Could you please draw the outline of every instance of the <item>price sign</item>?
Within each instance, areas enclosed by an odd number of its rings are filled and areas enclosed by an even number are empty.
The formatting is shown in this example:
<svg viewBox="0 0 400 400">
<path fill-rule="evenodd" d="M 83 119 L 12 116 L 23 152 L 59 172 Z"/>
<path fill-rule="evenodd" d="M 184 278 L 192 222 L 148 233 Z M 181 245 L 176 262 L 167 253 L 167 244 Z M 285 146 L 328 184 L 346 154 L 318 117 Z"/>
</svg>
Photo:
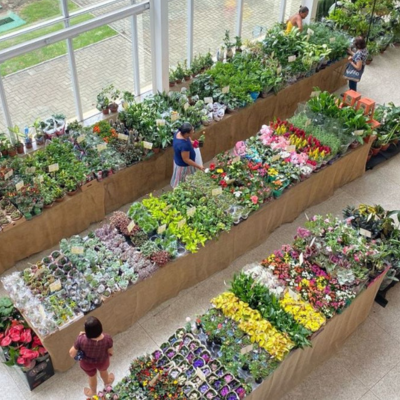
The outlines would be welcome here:
<svg viewBox="0 0 400 400">
<path fill-rule="evenodd" d="M 79 135 L 77 138 L 77 143 L 79 144 L 85 140 L 85 135 Z"/>
<path fill-rule="evenodd" d="M 156 125 L 159 126 L 165 126 L 166 122 L 164 119 L 157 119 L 156 121 Z"/>
<path fill-rule="evenodd" d="M 163 234 L 161 233 L 165 232 L 167 226 L 166 225 L 166 224 L 159 226 L 157 230 L 158 235 L 159 234 Z"/>
<path fill-rule="evenodd" d="M 153 143 L 145 141 L 143 141 L 143 147 L 146 149 L 152 149 L 153 147 Z"/>
<path fill-rule="evenodd" d="M 271 159 L 271 162 L 274 162 L 280 159 L 281 158 L 280 154 L 276 154 L 278 155 L 274 155 Z"/>
<path fill-rule="evenodd" d="M 188 217 L 190 217 L 194 215 L 196 211 L 196 207 L 190 207 L 192 208 L 188 208 L 187 213 L 186 213 Z"/>
<path fill-rule="evenodd" d="M 56 292 L 57 291 L 61 290 L 61 282 L 62 281 L 58 280 L 54 282 L 49 285 L 49 288 L 52 293 Z"/>
<path fill-rule="evenodd" d="M 56 164 L 49 165 L 48 169 L 50 173 L 51 172 L 55 172 L 59 170 L 59 165 L 58 163 L 54 163 Z"/>
<path fill-rule="evenodd" d="M 45 318 L 46 320 L 46 314 L 44 308 L 42 304 L 40 304 L 38 308 L 39 312 L 44 320 Z"/>
<path fill-rule="evenodd" d="M 196 375 L 203 381 L 207 380 L 206 379 L 205 375 L 203 371 L 200 370 L 202 369 L 197 368 L 196 371 Z"/>
<path fill-rule="evenodd" d="M 304 256 L 302 252 L 299 257 L 299 261 L 300 265 L 302 265 L 304 261 Z"/>
<path fill-rule="evenodd" d="M 311 242 L 310 245 L 311 248 L 315 242 L 316 238 L 317 237 L 314 237 Z"/>
<path fill-rule="evenodd" d="M 366 237 L 370 238 L 372 237 L 372 233 L 369 231 L 362 228 L 361 227 L 359 231 L 360 233 L 360 234 Z"/>
<path fill-rule="evenodd" d="M 314 34 L 314 31 L 310 28 L 307 29 L 307 34 L 311 36 L 312 35 Z"/>
<path fill-rule="evenodd" d="M 185 218 L 181 220 L 177 223 L 177 227 L 179 228 L 182 228 L 186 223 L 186 219 Z"/>
<path fill-rule="evenodd" d="M 252 344 L 247 346 L 246 346 L 242 348 L 240 352 L 242 356 L 243 355 L 244 355 L 252 351 L 253 351 L 253 346 Z"/>
<path fill-rule="evenodd" d="M 173 206 L 171 204 L 169 205 L 163 209 L 164 214 L 165 213 Z"/>
<path fill-rule="evenodd" d="M 290 63 L 296 61 L 296 58 L 298 58 L 294 55 L 288 57 L 288 62 Z"/>
<path fill-rule="evenodd" d="M 305 124 L 305 127 L 307 127 L 311 124 L 311 120 L 309 119 L 308 118 Z"/>
<path fill-rule="evenodd" d="M 321 92 L 319 91 L 315 91 L 311 92 L 310 98 L 311 97 L 315 97 L 319 96 Z"/>
<path fill-rule="evenodd" d="M 232 163 L 240 162 L 241 161 L 241 157 L 239 156 L 237 156 L 232 159 Z"/>
<path fill-rule="evenodd" d="M 358 130 L 354 131 L 354 133 L 355 136 L 359 136 L 363 135 L 364 131 L 365 130 Z"/>
<path fill-rule="evenodd" d="M 173 122 L 177 121 L 180 117 L 179 113 L 175 112 L 174 111 L 171 115 L 171 122 Z"/>
<path fill-rule="evenodd" d="M 71 252 L 72 254 L 81 255 L 84 253 L 84 247 L 82 246 L 72 246 L 71 248 Z"/>
<path fill-rule="evenodd" d="M 40 175 L 36 177 L 35 176 L 34 181 L 37 183 L 42 183 L 44 181 L 44 177 L 41 175 Z"/>
<path fill-rule="evenodd" d="M 288 152 L 292 152 L 296 151 L 296 146 L 294 145 L 290 145 L 286 147 L 286 151 Z"/>
<path fill-rule="evenodd" d="M 220 187 L 221 188 L 216 188 L 212 190 L 212 196 L 217 196 L 222 194 L 222 188 Z"/>
<path fill-rule="evenodd" d="M 151 387 L 154 387 L 156 383 L 159 378 L 159 372 L 158 374 L 154 376 L 154 378 L 150 381 L 148 385 Z"/>
<path fill-rule="evenodd" d="M 229 85 L 222 88 L 222 93 L 224 94 L 229 93 L 230 87 Z"/>
<path fill-rule="evenodd" d="M 294 300 L 298 300 L 299 299 L 299 295 L 291 289 L 289 288 L 288 290 L 290 295 Z"/>
<path fill-rule="evenodd" d="M 274 58 L 275 54 L 274 50 L 271 54 L 271 58 Z"/>
<path fill-rule="evenodd" d="M 330 39 L 330 43 L 332 43 L 336 41 L 336 39 L 337 38 L 333 37 L 331 38 Z"/>
<path fill-rule="evenodd" d="M 13 170 L 12 169 L 5 174 L 5 179 L 9 179 L 13 174 Z"/>
<path fill-rule="evenodd" d="M 119 133 L 118 135 L 118 139 L 125 141 L 128 141 L 129 137 L 128 135 L 123 134 Z"/>
<path fill-rule="evenodd" d="M 282 72 L 282 68 L 280 65 L 277 69 L 277 73 L 278 75 Z"/>
<path fill-rule="evenodd" d="M 19 191 L 23 188 L 24 184 L 24 183 L 23 181 L 19 181 L 16 185 L 16 187 L 15 185 L 17 191 Z"/>
<path fill-rule="evenodd" d="M 204 101 L 206 104 L 211 103 L 212 105 L 213 101 L 213 98 L 211 97 L 206 97 L 205 96 Z"/>
<path fill-rule="evenodd" d="M 183 107 L 185 111 L 188 109 L 190 105 L 188 104 L 190 103 L 185 103 Z"/>
<path fill-rule="evenodd" d="M 31 174 L 35 173 L 36 169 L 36 167 L 30 167 L 26 169 L 26 173 Z"/>
<path fill-rule="evenodd" d="M 105 144 L 99 144 L 97 145 L 97 149 L 99 152 L 104 151 L 107 147 L 108 146 L 104 143 Z"/>
<path fill-rule="evenodd" d="M 134 221 L 131 221 L 127 228 L 127 229 L 129 233 L 133 230 L 136 225 Z"/>
</svg>

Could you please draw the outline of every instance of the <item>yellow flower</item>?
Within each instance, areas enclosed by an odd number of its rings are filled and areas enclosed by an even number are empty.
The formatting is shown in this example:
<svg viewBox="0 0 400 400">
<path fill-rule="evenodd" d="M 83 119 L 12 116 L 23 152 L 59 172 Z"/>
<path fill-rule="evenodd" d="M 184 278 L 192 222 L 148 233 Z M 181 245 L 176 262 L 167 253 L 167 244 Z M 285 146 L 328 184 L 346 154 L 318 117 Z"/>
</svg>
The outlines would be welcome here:
<svg viewBox="0 0 400 400">
<path fill-rule="evenodd" d="M 223 169 L 220 168 L 216 170 L 216 172 L 221 174 L 222 173 L 224 172 Z"/>
<path fill-rule="evenodd" d="M 147 386 L 148 382 L 147 381 L 143 381 L 143 386 Z"/>
</svg>

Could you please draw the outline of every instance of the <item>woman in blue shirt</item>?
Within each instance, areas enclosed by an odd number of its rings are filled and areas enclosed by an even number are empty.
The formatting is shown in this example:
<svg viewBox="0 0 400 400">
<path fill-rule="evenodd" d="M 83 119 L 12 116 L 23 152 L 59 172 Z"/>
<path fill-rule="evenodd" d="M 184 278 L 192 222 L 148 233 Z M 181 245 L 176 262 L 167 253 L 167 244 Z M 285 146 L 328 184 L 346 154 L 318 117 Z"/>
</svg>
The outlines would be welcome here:
<svg viewBox="0 0 400 400">
<path fill-rule="evenodd" d="M 195 162 L 195 153 L 190 136 L 191 136 L 194 130 L 191 124 L 187 122 L 185 122 L 174 136 L 173 142 L 174 156 L 174 164 L 173 175 L 171 181 L 171 185 L 174 189 L 180 182 L 185 180 L 186 176 L 194 173 L 196 169 L 203 170 L 205 168 Z"/>
</svg>

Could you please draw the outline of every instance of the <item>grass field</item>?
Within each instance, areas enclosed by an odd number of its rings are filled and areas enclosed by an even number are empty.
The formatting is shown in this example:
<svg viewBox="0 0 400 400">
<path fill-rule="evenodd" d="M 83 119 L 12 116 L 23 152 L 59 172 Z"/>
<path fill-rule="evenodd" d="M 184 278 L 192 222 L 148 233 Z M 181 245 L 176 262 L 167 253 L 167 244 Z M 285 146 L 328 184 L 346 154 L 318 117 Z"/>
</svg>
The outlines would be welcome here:
<svg viewBox="0 0 400 400">
<path fill-rule="evenodd" d="M 4 76 L 35 65 L 59 56 L 66 54 L 67 50 L 66 42 L 62 41 L 14 58 L 3 63 L 0 68 L 1 75 Z M 59 0 L 36 0 L 23 7 L 17 14 L 28 23 L 27 24 L 15 29 L 15 31 L 41 21 L 61 15 Z M 108 26 L 104 26 L 82 34 L 73 39 L 73 43 L 74 49 L 79 49 L 113 36 L 116 35 L 116 31 Z M 64 23 L 60 23 L 50 27 L 44 28 L 0 43 L 0 50 L 31 40 L 62 29 Z M 75 25 L 94 18 L 90 15 L 82 15 L 71 19 L 71 25 Z M 73 2 L 69 2 L 69 11 L 73 11 L 79 8 Z M 2 35 L 12 32 L 12 30 L 2 34 Z"/>
</svg>

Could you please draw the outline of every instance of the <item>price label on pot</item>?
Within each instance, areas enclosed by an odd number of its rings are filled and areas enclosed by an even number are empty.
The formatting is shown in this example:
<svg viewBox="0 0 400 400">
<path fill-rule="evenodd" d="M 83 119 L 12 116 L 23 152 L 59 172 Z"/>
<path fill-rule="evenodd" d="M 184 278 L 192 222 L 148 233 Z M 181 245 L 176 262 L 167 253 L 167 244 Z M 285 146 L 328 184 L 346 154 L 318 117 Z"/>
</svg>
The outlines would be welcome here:
<svg viewBox="0 0 400 400">
<path fill-rule="evenodd" d="M 85 135 L 79 135 L 77 138 L 77 143 L 79 144 L 85 140 Z"/>
<path fill-rule="evenodd" d="M 360 231 L 360 234 L 366 237 L 370 238 L 372 237 L 372 233 L 369 231 L 365 229 L 361 228 L 360 227 L 359 233 Z"/>
<path fill-rule="evenodd" d="M 296 61 L 296 58 L 298 58 L 294 55 L 288 57 L 288 62 L 290 63 Z"/>
<path fill-rule="evenodd" d="M 281 158 L 280 154 L 276 154 L 278 155 L 274 155 L 271 159 L 271 162 L 274 162 L 280 159 Z"/>
<path fill-rule="evenodd" d="M 84 247 L 82 246 L 72 246 L 71 249 L 71 253 L 73 254 L 80 255 L 84 253 Z"/>
<path fill-rule="evenodd" d="M 183 105 L 185 112 L 189 107 L 190 106 L 189 103 L 185 103 L 184 106 Z"/>
<path fill-rule="evenodd" d="M 44 181 L 44 177 L 41 175 L 38 176 L 34 178 L 34 182 L 38 183 L 42 183 Z"/>
<path fill-rule="evenodd" d="M 188 209 L 187 212 L 187 216 L 190 217 L 194 215 L 196 211 L 196 207 L 192 207 Z"/>
<path fill-rule="evenodd" d="M 230 87 L 229 85 L 222 88 L 222 93 L 224 94 L 229 93 Z"/>
<path fill-rule="evenodd" d="M 4 177 L 6 178 L 4 179 L 9 179 L 13 174 L 13 170 L 12 169 L 6 173 Z"/>
<path fill-rule="evenodd" d="M 282 72 L 282 68 L 280 65 L 277 69 L 277 74 L 280 74 Z"/>
<path fill-rule="evenodd" d="M 296 151 L 296 146 L 294 145 L 290 145 L 286 147 L 286 151 L 288 152 L 292 152 Z"/>
<path fill-rule="evenodd" d="M 186 223 L 186 219 L 185 218 L 181 220 L 177 223 L 177 227 L 179 228 L 182 228 Z"/>
<path fill-rule="evenodd" d="M 247 346 L 246 346 L 242 348 L 240 352 L 241 352 L 242 355 L 244 355 L 252 351 L 253 351 L 253 346 L 252 344 Z"/>
<path fill-rule="evenodd" d="M 107 147 L 108 146 L 104 143 L 105 144 L 99 144 L 97 145 L 97 149 L 99 152 L 104 151 Z"/>
<path fill-rule="evenodd" d="M 61 290 L 61 282 L 62 281 L 58 280 L 54 282 L 49 285 L 49 288 L 52 293 L 53 293 L 57 291 Z"/>
<path fill-rule="evenodd" d="M 364 131 L 365 130 L 358 130 L 354 131 L 354 133 L 355 136 L 359 136 L 363 135 Z"/>
<path fill-rule="evenodd" d="M 157 119 L 156 121 L 156 125 L 159 126 L 165 126 L 166 122 L 164 119 Z"/>
<path fill-rule="evenodd" d="M 314 34 L 314 31 L 310 28 L 308 28 L 307 32 L 308 36 L 309 34 L 310 36 Z"/>
<path fill-rule="evenodd" d="M 221 188 L 216 188 L 212 190 L 212 196 L 217 196 L 222 194 L 222 188 L 220 187 Z"/>
<path fill-rule="evenodd" d="M 303 253 L 300 253 L 299 260 L 300 265 L 302 265 L 304 261 L 304 257 Z"/>
<path fill-rule="evenodd" d="M 312 91 L 310 97 L 315 97 L 319 96 L 321 92 L 319 91 Z"/>
<path fill-rule="evenodd" d="M 59 165 L 58 163 L 54 163 L 56 164 L 49 165 L 48 169 L 50 173 L 51 172 L 55 172 L 59 170 Z"/>
<path fill-rule="evenodd" d="M 237 156 L 232 159 L 232 163 L 236 163 L 241 161 L 241 157 L 239 156 Z"/>
<path fill-rule="evenodd" d="M 201 369 L 197 368 L 196 371 L 196 375 L 203 381 L 207 380 L 206 379 L 205 375 L 203 371 Z"/>
<path fill-rule="evenodd" d="M 143 147 L 146 149 L 152 149 L 153 147 L 153 143 L 145 141 L 143 141 Z"/>
<path fill-rule="evenodd" d="M 175 112 L 174 111 L 171 115 L 171 122 L 173 122 L 177 121 L 180 117 L 179 113 Z"/>
<path fill-rule="evenodd" d="M 307 127 L 311 124 L 311 120 L 309 119 L 308 118 L 306 122 L 305 123 L 306 128 Z"/>
<path fill-rule="evenodd" d="M 134 221 L 131 221 L 127 228 L 129 233 L 133 230 L 136 225 Z"/>
<path fill-rule="evenodd" d="M 163 234 L 161 233 L 165 232 L 167 226 L 166 225 L 166 224 L 159 226 L 157 230 L 158 235 L 159 234 Z"/>
<path fill-rule="evenodd" d="M 32 174 L 36 171 L 36 167 L 30 167 L 26 169 L 26 173 L 31 174 Z"/>
<path fill-rule="evenodd" d="M 336 41 L 336 37 L 332 37 L 331 39 L 330 37 L 330 43 L 332 43 Z"/>
<path fill-rule="evenodd" d="M 128 135 L 123 134 L 119 133 L 118 135 L 118 139 L 125 141 L 128 141 L 129 137 Z"/>
<path fill-rule="evenodd" d="M 19 191 L 23 188 L 24 184 L 24 183 L 23 181 L 19 181 L 16 185 L 16 187 L 15 185 L 17 191 Z"/>
<path fill-rule="evenodd" d="M 205 96 L 204 101 L 206 104 L 211 103 L 212 105 L 213 101 L 213 98 L 211 97 L 206 97 Z"/>
</svg>

